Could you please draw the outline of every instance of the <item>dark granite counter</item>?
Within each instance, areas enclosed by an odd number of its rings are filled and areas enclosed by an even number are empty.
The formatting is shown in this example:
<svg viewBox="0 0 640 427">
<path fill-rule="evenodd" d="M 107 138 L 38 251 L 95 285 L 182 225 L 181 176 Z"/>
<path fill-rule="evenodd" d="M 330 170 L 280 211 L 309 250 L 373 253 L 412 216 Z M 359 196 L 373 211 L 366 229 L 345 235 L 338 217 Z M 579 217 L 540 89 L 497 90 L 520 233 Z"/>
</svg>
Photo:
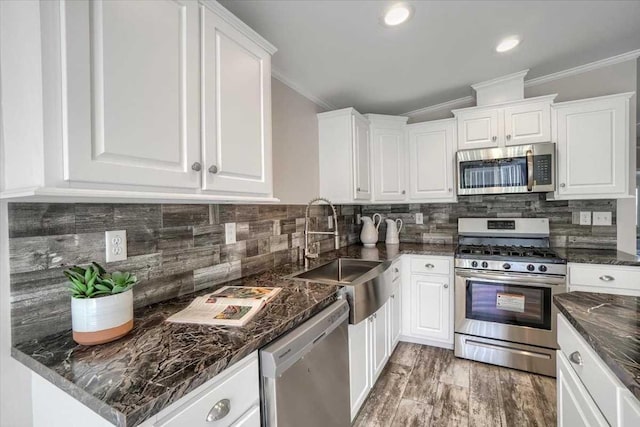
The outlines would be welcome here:
<svg viewBox="0 0 640 427">
<path fill-rule="evenodd" d="M 301 264 L 289 264 L 261 274 L 229 282 L 228 285 L 260 286 L 276 286 L 284 288 L 246 327 L 217 327 L 169 323 L 164 320 L 184 308 L 197 296 L 211 292 L 210 289 L 136 310 L 133 331 L 125 337 L 112 343 L 90 347 L 77 345 L 72 339 L 71 330 L 41 339 L 20 344 L 11 349 L 13 357 L 117 426 L 134 426 L 139 424 L 215 376 L 229 366 L 272 341 L 279 336 L 297 326 L 332 303 L 337 297 L 338 286 L 294 281 L 285 277 L 304 269 Z M 353 244 L 340 250 L 325 253 L 312 262 L 312 267 L 340 257 L 387 260 L 406 254 L 453 256 L 456 248 L 452 245 L 404 244 L 387 246 L 381 242 L 375 249 Z"/>
<path fill-rule="evenodd" d="M 554 296 L 554 302 L 560 311 L 620 380 L 640 400 L 640 298 L 636 297 L 584 292 L 571 292 Z"/>
<path fill-rule="evenodd" d="M 632 254 L 611 249 L 588 249 L 566 248 L 553 248 L 557 253 L 568 262 L 573 263 L 599 264 L 608 265 L 635 266 L 640 266 L 640 257 Z"/>
</svg>

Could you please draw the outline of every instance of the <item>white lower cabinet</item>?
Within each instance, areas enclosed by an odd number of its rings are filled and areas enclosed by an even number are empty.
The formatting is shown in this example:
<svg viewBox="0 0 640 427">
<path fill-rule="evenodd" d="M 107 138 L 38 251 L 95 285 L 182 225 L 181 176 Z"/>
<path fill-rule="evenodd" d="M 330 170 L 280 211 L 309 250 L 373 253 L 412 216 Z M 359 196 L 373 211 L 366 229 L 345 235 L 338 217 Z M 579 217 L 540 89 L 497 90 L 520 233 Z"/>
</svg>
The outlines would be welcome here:
<svg viewBox="0 0 640 427">
<path fill-rule="evenodd" d="M 453 348 L 453 261 L 451 257 L 410 256 L 403 265 L 411 270 L 404 274 L 403 286 L 402 310 L 403 322 L 401 334 L 403 340 L 430 345 Z M 426 274 L 425 271 L 432 271 L 439 274 Z"/>
<path fill-rule="evenodd" d="M 590 426 L 605 426 L 628 427 L 640 425 L 640 402 L 616 376 L 562 314 L 558 314 L 558 344 L 560 348 L 557 352 L 557 419 L 559 427 Z"/>
<path fill-rule="evenodd" d="M 349 352 L 350 386 L 351 420 L 353 420 L 367 397 L 369 392 L 380 375 L 389 359 L 391 350 L 390 341 L 390 333 L 391 315 L 400 316 L 399 312 L 393 310 L 392 306 L 395 298 L 390 298 L 387 302 L 368 318 L 355 325 L 349 325 Z M 395 323 L 399 323 L 399 319 L 395 319 Z"/>
<path fill-rule="evenodd" d="M 222 372 L 207 382 L 142 423 L 139 427 L 175 427 L 181 426 L 199 427 L 257 427 L 261 426 L 260 409 L 260 397 L 258 353 L 254 352 Z M 34 373 L 32 377 L 32 392 L 33 426 L 38 427 L 113 426 L 109 422 L 54 385 Z M 214 419 L 208 422 L 208 416 Z"/>
</svg>

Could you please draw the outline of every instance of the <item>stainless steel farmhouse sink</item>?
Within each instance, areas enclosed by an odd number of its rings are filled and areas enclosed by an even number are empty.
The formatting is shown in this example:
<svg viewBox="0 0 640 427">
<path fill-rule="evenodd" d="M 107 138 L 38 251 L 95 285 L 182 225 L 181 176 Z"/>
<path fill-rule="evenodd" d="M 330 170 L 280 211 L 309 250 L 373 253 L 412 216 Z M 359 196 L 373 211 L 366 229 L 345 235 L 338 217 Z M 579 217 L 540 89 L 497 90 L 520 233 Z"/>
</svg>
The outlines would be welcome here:
<svg viewBox="0 0 640 427">
<path fill-rule="evenodd" d="M 391 261 L 375 261 L 346 258 L 339 258 L 333 261 L 305 271 L 291 275 L 290 279 L 338 285 L 342 287 L 350 307 L 349 322 L 355 324 L 367 318 L 385 304 L 392 292 L 389 268 L 391 265 Z"/>
</svg>

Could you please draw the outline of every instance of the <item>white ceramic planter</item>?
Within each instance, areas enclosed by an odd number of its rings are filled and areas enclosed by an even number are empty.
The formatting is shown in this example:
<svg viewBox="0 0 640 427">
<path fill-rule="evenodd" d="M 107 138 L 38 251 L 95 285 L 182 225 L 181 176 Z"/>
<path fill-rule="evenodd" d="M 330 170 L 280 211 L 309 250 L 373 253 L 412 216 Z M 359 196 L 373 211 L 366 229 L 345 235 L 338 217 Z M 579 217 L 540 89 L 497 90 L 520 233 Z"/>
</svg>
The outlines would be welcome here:
<svg viewBox="0 0 640 427">
<path fill-rule="evenodd" d="M 131 289 L 123 293 L 97 298 L 82 299 L 72 298 L 72 320 L 73 338 L 78 344 L 87 345 L 101 344 L 115 340 L 127 334 L 133 327 L 133 293 Z"/>
</svg>

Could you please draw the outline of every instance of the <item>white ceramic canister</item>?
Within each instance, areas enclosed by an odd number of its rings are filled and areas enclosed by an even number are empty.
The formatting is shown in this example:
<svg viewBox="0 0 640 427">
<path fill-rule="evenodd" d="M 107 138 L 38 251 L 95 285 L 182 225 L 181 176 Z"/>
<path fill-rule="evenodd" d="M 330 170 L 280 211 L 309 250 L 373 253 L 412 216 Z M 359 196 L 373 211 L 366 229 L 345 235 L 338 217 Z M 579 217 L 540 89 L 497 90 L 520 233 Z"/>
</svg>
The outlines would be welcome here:
<svg viewBox="0 0 640 427">
<path fill-rule="evenodd" d="M 131 289 L 122 293 L 102 297 L 81 299 L 73 297 L 71 302 L 73 338 L 76 343 L 83 345 L 94 345 L 113 341 L 127 334 L 133 327 L 133 293 Z"/>
</svg>

